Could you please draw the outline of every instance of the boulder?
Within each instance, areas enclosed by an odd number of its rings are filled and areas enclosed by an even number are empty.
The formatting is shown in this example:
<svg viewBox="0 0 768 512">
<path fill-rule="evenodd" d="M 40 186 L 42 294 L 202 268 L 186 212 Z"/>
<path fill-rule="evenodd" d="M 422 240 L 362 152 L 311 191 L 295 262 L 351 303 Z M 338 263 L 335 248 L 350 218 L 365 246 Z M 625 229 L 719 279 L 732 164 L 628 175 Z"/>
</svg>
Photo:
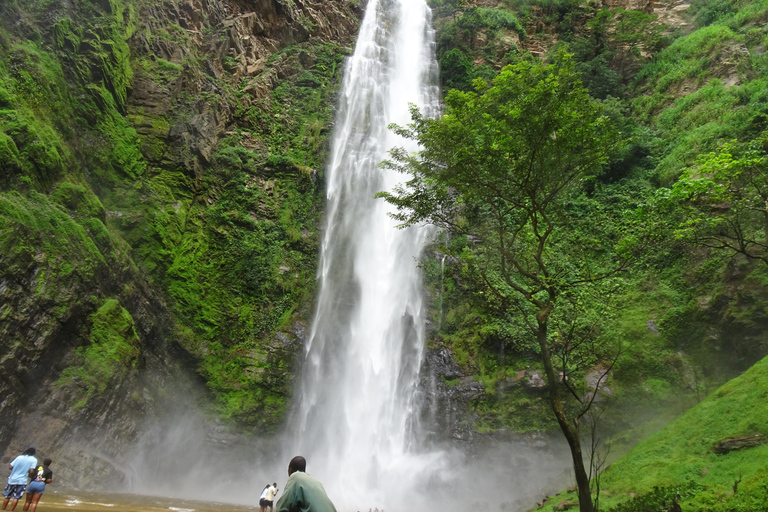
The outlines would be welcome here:
<svg viewBox="0 0 768 512">
<path fill-rule="evenodd" d="M 728 437 L 719 441 L 713 446 L 712 451 L 718 454 L 726 454 L 733 451 L 759 446 L 766 443 L 768 440 L 765 435 L 758 433 L 753 433 L 745 435 Z"/>
</svg>

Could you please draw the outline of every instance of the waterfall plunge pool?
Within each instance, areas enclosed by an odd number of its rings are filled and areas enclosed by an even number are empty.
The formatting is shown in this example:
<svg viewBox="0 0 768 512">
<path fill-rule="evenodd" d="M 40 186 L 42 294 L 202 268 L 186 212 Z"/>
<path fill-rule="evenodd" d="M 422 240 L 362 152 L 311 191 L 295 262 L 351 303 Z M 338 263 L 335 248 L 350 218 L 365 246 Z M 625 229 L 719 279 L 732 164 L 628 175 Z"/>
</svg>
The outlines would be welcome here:
<svg viewBox="0 0 768 512">
<path fill-rule="evenodd" d="M 47 511 L 106 512 L 157 512 L 164 511 L 187 512 L 251 512 L 258 509 L 258 503 L 251 506 L 189 500 L 124 493 L 104 493 L 55 489 L 49 487 L 43 495 L 38 506 L 38 510 Z M 21 510 L 24 502 L 23 497 L 15 509 Z"/>
</svg>

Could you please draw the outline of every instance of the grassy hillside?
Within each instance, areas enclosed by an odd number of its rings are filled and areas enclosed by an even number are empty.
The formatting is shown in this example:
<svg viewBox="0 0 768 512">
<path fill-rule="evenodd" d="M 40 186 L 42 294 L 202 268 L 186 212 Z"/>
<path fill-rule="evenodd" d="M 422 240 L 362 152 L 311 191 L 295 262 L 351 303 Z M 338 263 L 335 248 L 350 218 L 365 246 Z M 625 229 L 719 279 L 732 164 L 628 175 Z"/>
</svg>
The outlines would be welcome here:
<svg viewBox="0 0 768 512">
<path fill-rule="evenodd" d="M 601 494 L 600 499 L 601 509 L 622 512 L 647 512 L 669 510 L 675 498 L 684 511 L 755 511 L 768 509 L 768 470 L 765 461 L 768 456 L 768 444 L 743 449 L 720 454 L 713 451 L 719 441 L 736 436 L 761 435 L 764 443 L 768 436 L 768 399 L 768 357 L 756 364 L 742 375 L 730 381 L 665 428 L 646 438 L 619 461 L 610 466 L 600 477 Z M 551 498 L 544 510 L 557 510 L 556 506 L 563 502 L 576 502 L 574 495 L 564 494 Z"/>
</svg>

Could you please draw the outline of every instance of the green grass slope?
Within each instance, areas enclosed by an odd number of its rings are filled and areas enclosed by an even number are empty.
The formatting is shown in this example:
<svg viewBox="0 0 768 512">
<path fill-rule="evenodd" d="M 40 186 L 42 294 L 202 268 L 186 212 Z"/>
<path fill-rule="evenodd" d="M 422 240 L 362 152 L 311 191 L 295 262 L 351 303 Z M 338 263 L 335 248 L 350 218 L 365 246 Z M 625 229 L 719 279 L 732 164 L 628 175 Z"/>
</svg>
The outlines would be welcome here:
<svg viewBox="0 0 768 512">
<path fill-rule="evenodd" d="M 698 511 L 719 512 L 768 510 L 768 444 L 719 454 L 712 451 L 716 444 L 726 438 L 751 434 L 768 435 L 768 358 L 764 358 L 743 374 L 727 383 L 665 428 L 646 438 L 621 459 L 608 468 L 600 477 L 600 509 L 621 512 L 652 512 L 669 510 L 676 499 L 683 511 Z M 558 510 L 557 506 L 566 501 L 575 504 L 576 498 L 571 494 L 564 494 L 549 500 L 543 510 Z"/>
</svg>

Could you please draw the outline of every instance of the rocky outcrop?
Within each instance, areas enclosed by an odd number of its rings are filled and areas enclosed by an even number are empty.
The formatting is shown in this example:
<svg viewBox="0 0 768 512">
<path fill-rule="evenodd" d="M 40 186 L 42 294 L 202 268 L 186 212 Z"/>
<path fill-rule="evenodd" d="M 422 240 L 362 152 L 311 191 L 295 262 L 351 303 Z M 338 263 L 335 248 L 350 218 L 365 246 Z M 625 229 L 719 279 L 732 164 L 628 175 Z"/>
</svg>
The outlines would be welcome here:
<svg viewBox="0 0 768 512">
<path fill-rule="evenodd" d="M 756 447 L 765 444 L 768 440 L 762 433 L 754 433 L 745 435 L 728 437 L 719 441 L 713 446 L 712 451 L 718 454 L 726 454 L 733 451 Z"/>
<path fill-rule="evenodd" d="M 348 0 L 342 2 L 302 0 L 297 1 L 261 0 L 238 2 L 223 0 L 187 0 L 177 4 L 170 2 L 146 5 L 139 16 L 148 22 L 144 30 L 140 30 L 130 39 L 136 58 L 152 61 L 137 71 L 128 100 L 129 117 L 144 140 L 143 155 L 153 164 L 164 167 L 181 165 L 199 179 L 211 160 L 213 150 L 234 122 L 237 115 L 269 96 L 278 79 L 293 75 L 313 63 L 274 57 L 289 46 L 312 41 L 351 45 L 358 23 L 358 5 Z M 168 38 L 152 37 L 152 33 L 167 31 L 171 27 L 177 27 L 178 37 Z M 232 92 L 239 87 L 247 94 L 237 97 Z M 200 100 L 200 95 L 211 97 L 210 101 Z M 199 97 L 194 101 L 184 100 L 191 97 Z"/>
<path fill-rule="evenodd" d="M 467 445 L 471 444 L 475 434 L 473 427 L 472 402 L 485 392 L 483 384 L 474 380 L 471 376 L 465 377 L 447 347 L 427 349 L 420 373 L 419 391 L 421 416 L 421 424 L 430 428 L 426 434 L 428 439 L 435 441 L 446 440 Z"/>
</svg>

